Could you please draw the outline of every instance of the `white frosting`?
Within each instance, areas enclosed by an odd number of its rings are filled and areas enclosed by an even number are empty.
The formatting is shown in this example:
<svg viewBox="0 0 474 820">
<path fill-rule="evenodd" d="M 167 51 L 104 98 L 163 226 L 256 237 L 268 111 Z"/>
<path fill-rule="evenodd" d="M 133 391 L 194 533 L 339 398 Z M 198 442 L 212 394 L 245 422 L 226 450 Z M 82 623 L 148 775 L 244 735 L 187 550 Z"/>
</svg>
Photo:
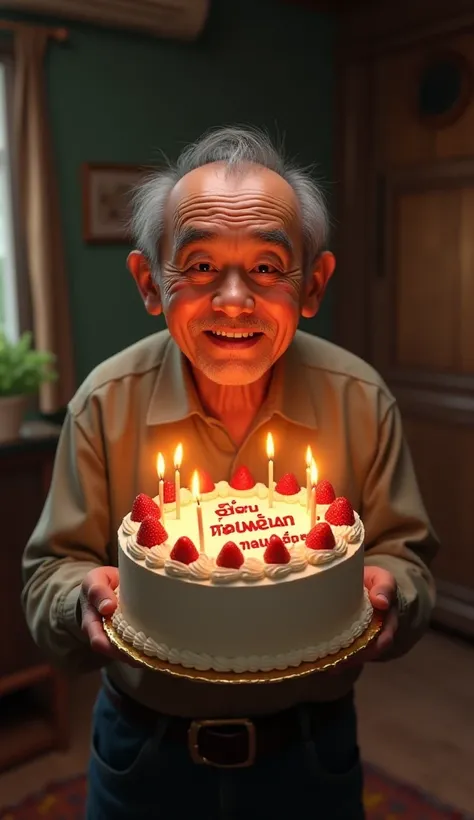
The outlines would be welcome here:
<svg viewBox="0 0 474 820">
<path fill-rule="evenodd" d="M 143 632 L 138 632 L 127 623 L 118 607 L 112 618 L 113 625 L 121 638 L 151 658 L 155 657 L 167 662 L 203 671 L 212 670 L 219 672 L 232 672 L 237 673 L 267 671 L 276 669 L 283 670 L 289 667 L 296 667 L 305 662 L 314 662 L 350 646 L 367 628 L 372 617 L 373 609 L 365 589 L 362 606 L 353 622 L 342 632 L 318 644 L 273 655 L 225 657 L 183 649 L 179 650 L 156 642 L 150 638 L 146 638 Z"/>
<path fill-rule="evenodd" d="M 335 537 L 340 537 L 350 544 L 354 544 L 362 540 L 365 535 L 363 524 L 358 514 L 354 512 L 355 521 L 353 525 L 349 525 L 337 526 L 331 525 Z"/>
<path fill-rule="evenodd" d="M 306 547 L 306 560 L 313 566 L 318 566 L 324 564 L 332 563 L 335 559 L 343 556 L 347 550 L 347 543 L 345 539 L 340 536 L 335 536 L 335 547 L 330 550 L 314 550 Z"/>
<path fill-rule="evenodd" d="M 124 518 L 122 524 L 122 528 L 124 535 L 131 535 L 136 534 L 140 526 L 140 522 L 132 521 L 131 517 L 131 513 L 128 513 Z"/>
<path fill-rule="evenodd" d="M 282 501 L 288 504 L 300 504 L 306 508 L 307 500 L 307 494 L 306 489 L 301 488 L 298 493 L 291 495 L 287 495 L 281 494 L 274 489 L 274 493 L 273 493 L 275 501 Z"/>
<path fill-rule="evenodd" d="M 249 498 L 256 497 L 260 499 L 265 499 L 268 495 L 268 488 L 263 483 L 256 483 L 254 487 L 244 490 L 233 489 L 227 481 L 221 481 L 216 484 L 217 494 L 222 498 L 227 498 L 229 495 L 236 498 Z M 203 494 L 202 499 L 204 500 L 205 496 Z"/>
<path fill-rule="evenodd" d="M 149 549 L 145 548 L 141 548 L 145 555 L 144 560 L 147 567 L 151 569 L 162 569 L 169 557 L 170 550 L 168 545 L 164 544 L 163 545 L 155 546 Z M 130 548 L 129 551 L 131 555 Z"/>
<path fill-rule="evenodd" d="M 188 565 L 173 559 L 168 559 L 164 565 L 164 569 L 167 575 L 177 578 L 184 579 L 189 578 L 190 574 Z"/>
<path fill-rule="evenodd" d="M 213 567 L 213 561 L 205 554 L 200 554 L 198 558 L 188 566 L 189 572 L 189 577 L 198 580 L 206 580 L 210 577 Z"/>
<path fill-rule="evenodd" d="M 248 557 L 238 572 L 240 572 L 240 580 L 251 583 L 262 580 L 265 576 L 265 566 L 263 562 L 256 558 Z"/>
</svg>

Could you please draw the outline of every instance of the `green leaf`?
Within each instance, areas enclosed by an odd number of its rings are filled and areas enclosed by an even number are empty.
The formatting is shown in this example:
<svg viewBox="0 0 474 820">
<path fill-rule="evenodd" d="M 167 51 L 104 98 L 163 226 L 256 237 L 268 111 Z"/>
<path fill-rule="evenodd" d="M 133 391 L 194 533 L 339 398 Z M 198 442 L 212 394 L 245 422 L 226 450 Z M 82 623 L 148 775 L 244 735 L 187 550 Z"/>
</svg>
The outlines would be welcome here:
<svg viewBox="0 0 474 820">
<path fill-rule="evenodd" d="M 33 334 L 29 331 L 25 332 L 17 342 L 10 342 L 4 333 L 0 331 L 0 396 L 21 395 L 36 392 L 41 384 L 48 381 L 54 381 L 57 377 L 57 372 L 54 367 L 56 358 L 51 352 L 33 350 Z"/>
</svg>

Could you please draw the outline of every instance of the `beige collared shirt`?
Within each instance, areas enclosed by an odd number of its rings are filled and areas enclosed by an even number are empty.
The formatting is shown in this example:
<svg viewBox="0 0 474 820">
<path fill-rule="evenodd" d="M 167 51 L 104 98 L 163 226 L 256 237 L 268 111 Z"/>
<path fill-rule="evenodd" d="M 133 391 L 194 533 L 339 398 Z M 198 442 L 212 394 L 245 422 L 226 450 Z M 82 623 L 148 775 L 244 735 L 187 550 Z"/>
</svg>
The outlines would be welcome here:
<svg viewBox="0 0 474 820">
<path fill-rule="evenodd" d="M 434 602 L 434 583 L 428 567 L 438 547 L 418 490 L 395 399 L 375 371 L 355 356 L 319 338 L 298 331 L 288 351 L 275 366 L 267 398 L 246 440 L 237 448 L 222 425 L 204 412 L 187 366 L 167 330 L 148 337 L 104 362 L 91 373 L 70 403 L 58 447 L 52 483 L 42 515 L 24 552 L 24 609 L 34 639 L 49 656 L 72 673 L 102 666 L 105 658 L 92 653 L 76 622 L 79 587 L 87 571 L 101 565 L 117 565 L 117 531 L 138 492 L 157 495 L 156 454 L 162 452 L 171 474 L 175 446 L 183 443 L 182 484 L 188 486 L 195 467 L 206 469 L 215 481 L 229 478 L 238 465 L 247 465 L 257 481 L 266 481 L 265 437 L 271 430 L 276 445 L 275 476 L 292 471 L 304 486 L 306 448 L 310 444 L 321 476 L 331 481 L 338 495 L 346 495 L 361 515 L 366 528 L 366 563 L 386 568 L 395 576 L 399 589 L 400 625 L 390 657 L 406 652 L 426 630 Z M 269 686 L 232 685 L 222 686 L 193 683 L 115 662 L 106 667 L 115 684 L 138 700 L 161 711 L 197 717 L 247 715 L 276 711 L 299 702 L 333 699 L 349 691 L 359 672 L 350 668 L 335 674 L 322 673 Z M 284 614 L 275 612 L 275 629 Z"/>
</svg>

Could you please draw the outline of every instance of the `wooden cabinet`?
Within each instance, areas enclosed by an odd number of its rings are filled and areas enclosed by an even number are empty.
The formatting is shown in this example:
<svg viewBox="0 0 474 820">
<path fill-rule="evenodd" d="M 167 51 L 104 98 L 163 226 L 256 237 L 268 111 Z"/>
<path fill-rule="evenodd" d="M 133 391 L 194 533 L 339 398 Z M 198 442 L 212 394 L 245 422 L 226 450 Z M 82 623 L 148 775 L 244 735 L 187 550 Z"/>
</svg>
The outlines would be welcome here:
<svg viewBox="0 0 474 820">
<path fill-rule="evenodd" d="M 67 748 L 69 731 L 69 708 L 67 683 L 63 676 L 45 662 L 30 635 L 25 621 L 20 598 L 22 586 L 21 561 L 23 549 L 36 524 L 45 500 L 50 483 L 57 438 L 20 441 L 0 447 L 0 519 L 2 523 L 2 537 L 0 547 L 0 622 L 3 626 L 0 659 L 0 771 L 47 750 Z"/>
</svg>

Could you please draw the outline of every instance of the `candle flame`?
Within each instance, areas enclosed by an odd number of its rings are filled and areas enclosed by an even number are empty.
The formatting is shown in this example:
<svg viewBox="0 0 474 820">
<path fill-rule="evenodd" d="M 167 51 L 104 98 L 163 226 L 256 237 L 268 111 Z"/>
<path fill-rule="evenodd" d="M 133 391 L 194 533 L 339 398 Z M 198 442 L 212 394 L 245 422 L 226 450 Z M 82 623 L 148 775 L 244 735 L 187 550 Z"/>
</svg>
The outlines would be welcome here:
<svg viewBox="0 0 474 820">
<path fill-rule="evenodd" d="M 165 465 L 163 455 L 160 453 L 158 453 L 157 460 L 157 470 L 158 476 L 160 480 L 163 479 L 165 471 Z"/>
<path fill-rule="evenodd" d="M 174 455 L 174 465 L 176 470 L 180 469 L 182 461 L 183 455 L 183 447 L 181 443 L 179 443 L 176 448 Z"/>
<path fill-rule="evenodd" d="M 200 498 L 200 487 L 199 474 L 197 470 L 193 472 L 191 487 L 193 496 L 197 502 Z"/>
<path fill-rule="evenodd" d="M 316 464 L 314 460 L 312 460 L 311 465 L 311 482 L 312 486 L 316 486 L 316 485 L 318 481 L 318 470 Z"/>
<path fill-rule="evenodd" d="M 266 448 L 267 456 L 270 460 L 274 458 L 274 445 L 273 438 L 271 433 L 268 433 L 267 437 Z"/>
<path fill-rule="evenodd" d="M 313 460 L 311 447 L 309 445 L 306 452 L 306 464 L 307 468 L 310 468 L 312 464 Z"/>
</svg>

